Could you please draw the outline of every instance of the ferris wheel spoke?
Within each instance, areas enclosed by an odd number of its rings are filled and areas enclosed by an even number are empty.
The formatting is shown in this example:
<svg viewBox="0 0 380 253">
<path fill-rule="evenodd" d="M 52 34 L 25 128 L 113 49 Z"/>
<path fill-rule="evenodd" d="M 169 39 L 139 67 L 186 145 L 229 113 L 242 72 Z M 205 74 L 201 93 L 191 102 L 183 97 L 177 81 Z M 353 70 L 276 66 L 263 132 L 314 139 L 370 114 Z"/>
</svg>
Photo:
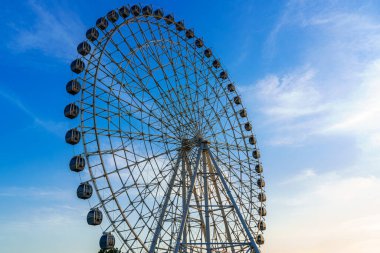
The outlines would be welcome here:
<svg viewBox="0 0 380 253">
<path fill-rule="evenodd" d="M 138 101 L 140 105 L 141 105 L 143 106 L 137 109 L 142 109 L 144 106 L 146 109 L 146 110 L 151 112 L 153 111 L 148 109 L 150 108 L 146 108 L 145 102 L 144 104 L 142 101 Z M 131 90 L 130 93 L 130 95 L 131 93 L 133 97 L 137 100 L 139 100 L 134 94 Z M 164 115 L 166 115 L 163 112 L 164 111 L 161 111 L 163 116 Z M 160 118 L 158 116 L 154 115 L 156 118 Z M 121 85 L 122 85 L 120 81 L 117 82 Z M 121 97 L 119 97 L 117 98 L 120 100 L 123 100 L 119 98 Z M 156 100 L 153 98 L 155 102 L 158 101 Z M 165 116 L 165 118 L 169 118 L 166 116 Z M 170 128 L 170 125 L 167 127 Z M 127 87 L 125 86 L 124 86 L 125 88 Z M 173 114 L 172 117 L 174 117 Z M 101 71 L 103 71 L 102 69 Z"/>
<path fill-rule="evenodd" d="M 80 105 L 80 131 L 84 149 L 80 156 L 86 158 L 86 165 L 89 173 L 82 173 L 84 181 L 94 186 L 99 200 L 95 207 L 103 210 L 109 222 L 102 228 L 109 232 L 116 232 L 121 240 L 119 248 L 136 253 L 159 252 L 205 252 L 222 251 L 234 253 L 258 253 L 256 242 L 261 245 L 263 241 L 265 203 L 260 199 L 264 191 L 258 180 L 263 180 L 262 174 L 255 171 L 255 166 L 260 163 L 253 152 L 258 148 L 251 144 L 252 131 L 246 131 L 246 113 L 240 113 L 245 108 L 233 98 L 239 94 L 227 84 L 232 83 L 218 61 L 201 40 L 168 15 L 160 19 L 159 11 L 153 15 L 149 6 L 143 9 L 135 6 L 129 9 L 134 14 L 124 19 L 125 10 L 121 9 L 108 13 L 106 17 L 98 21 L 95 30 L 90 30 L 89 40 L 80 44 L 78 51 L 83 57 L 73 62 L 73 72 L 81 72 L 76 79 L 80 83 L 81 98 L 74 103 Z M 216 161 L 207 160 L 207 152 Z M 95 48 L 88 50 L 89 43 Z M 117 11 L 121 11 L 117 20 Z M 95 33 L 101 33 L 100 38 Z"/>
<path fill-rule="evenodd" d="M 159 53 L 157 47 L 152 47 L 155 51 L 152 55 L 161 68 L 164 73 L 164 67 L 160 64 L 161 60 L 160 57 L 162 54 Z M 182 63 L 182 66 L 185 72 L 183 77 L 181 80 L 177 80 L 177 84 L 182 82 L 186 82 L 187 83 L 188 78 L 188 74 L 187 74 L 184 62 L 181 59 Z M 147 24 L 150 29 L 148 29 L 153 39 L 153 40 L 158 41 L 159 39 L 156 36 L 149 22 Z M 182 52 L 179 50 L 177 50 L 178 57 L 172 57 L 172 58 L 174 62 L 176 58 L 183 58 Z M 186 94 L 182 94 L 184 95 L 184 101 L 186 104 L 187 109 L 192 107 L 188 104 L 188 100 Z M 163 50 L 163 54 L 168 58 L 170 58 L 167 53 L 168 52 L 167 50 Z M 193 113 L 191 114 L 192 118 L 195 119 L 195 115 L 194 110 L 188 110 Z M 159 31 L 161 35 L 160 40 L 163 40 L 161 30 L 160 32 L 160 27 L 155 31 Z M 184 88 L 179 90 L 184 91 Z M 162 44 L 166 47 L 165 43 Z M 157 57 L 153 56 L 157 54 Z M 173 64 L 170 65 L 173 66 Z M 140 29 L 141 31 L 141 26 Z"/>
<path fill-rule="evenodd" d="M 162 115 L 160 116 L 165 116 L 165 118 L 168 119 L 169 116 L 166 115 L 165 114 L 165 112 L 169 112 L 167 113 L 171 114 L 171 112 L 165 108 L 162 104 L 158 103 L 158 100 L 154 98 L 154 96 L 148 92 L 147 92 L 150 96 L 151 97 L 153 102 L 159 106 L 160 111 Z M 138 100 L 139 104 L 140 104 L 144 107 L 146 107 L 145 103 L 138 98 L 133 92 L 131 92 L 132 96 L 137 100 Z M 159 118 L 159 116 L 153 115 L 157 118 Z M 169 117 L 174 117 L 174 115 L 172 115 Z M 148 107 L 147 110 L 149 110 Z M 152 112 L 152 110 L 149 111 Z M 169 121 L 169 120 L 166 121 L 170 122 Z M 172 131 L 176 132 L 173 130 L 172 130 Z M 170 128 L 172 127 L 167 127 Z M 174 124 L 175 126 L 175 123 Z"/>
<path fill-rule="evenodd" d="M 175 104 L 180 107 L 183 105 L 181 104 L 183 103 L 175 103 L 175 101 L 170 97 L 166 95 L 167 93 L 161 91 L 163 91 L 159 83 L 154 76 L 150 70 L 149 73 L 149 74 L 156 84 L 158 88 L 161 88 L 160 94 L 162 97 L 166 97 L 173 105 Z M 141 54 L 143 61 L 141 61 L 141 58 L 139 58 L 141 63 L 145 66 L 146 69 L 149 69 L 148 64 L 149 64 L 147 59 L 144 54 Z M 150 48 L 151 47 L 141 47 L 141 51 L 143 51 L 153 57 L 151 58 L 153 59 L 156 57 L 155 56 L 154 52 L 151 51 L 151 53 L 148 52 Z M 167 83 L 169 85 L 174 89 L 174 88 L 170 81 L 170 77 L 167 77 L 165 72 L 163 71 L 165 79 L 164 77 L 164 79 Z M 186 120 L 178 110 L 177 112 L 181 117 L 182 119 Z M 137 44 L 138 42 L 136 36 L 133 36 L 136 42 Z M 175 109 L 178 107 L 174 106 L 169 107 Z M 180 100 L 177 96 L 177 101 L 181 101 Z M 182 106 L 182 112 L 184 110 L 185 110 Z M 131 30 L 129 26 L 128 26 L 130 30 Z M 176 73 L 175 71 L 174 69 L 174 73 Z M 158 62 L 160 61 L 155 60 Z M 169 65 L 172 66 L 172 65 L 173 64 Z M 143 36 L 145 35 L 144 33 Z"/>
<path fill-rule="evenodd" d="M 106 176 L 121 172 L 121 171 L 129 169 L 131 167 L 135 167 L 139 165 L 139 164 L 143 164 L 149 161 L 150 160 L 156 159 L 162 156 L 166 156 L 171 153 L 178 150 L 179 149 L 171 149 L 173 150 L 168 150 L 164 152 L 148 157 L 141 157 L 142 159 L 135 161 L 137 160 L 131 160 L 128 164 L 127 166 L 123 166 L 114 170 L 107 172 L 99 176 L 95 177 L 94 177 L 90 180 L 97 180 Z M 105 150 L 105 152 L 101 151 L 92 153 L 88 153 L 91 155 L 107 154 L 111 154 L 110 153 L 114 154 L 115 152 L 112 153 L 112 151 L 113 150 Z M 127 152 L 126 149 L 120 149 L 119 151 Z M 126 161 L 130 160 L 126 158 L 125 158 Z"/>
</svg>

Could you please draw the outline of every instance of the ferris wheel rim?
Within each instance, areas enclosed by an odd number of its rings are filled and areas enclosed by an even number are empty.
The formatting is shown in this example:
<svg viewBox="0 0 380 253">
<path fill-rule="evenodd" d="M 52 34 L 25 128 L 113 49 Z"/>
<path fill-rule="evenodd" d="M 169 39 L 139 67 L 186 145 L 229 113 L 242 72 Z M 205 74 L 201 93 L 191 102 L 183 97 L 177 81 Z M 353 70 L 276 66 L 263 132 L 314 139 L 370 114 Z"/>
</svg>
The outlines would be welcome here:
<svg viewBox="0 0 380 253">
<path fill-rule="evenodd" d="M 238 113 L 235 109 L 233 101 L 228 95 L 227 91 L 225 89 L 222 85 L 224 81 L 219 81 L 218 77 L 213 70 L 211 72 L 219 84 L 226 96 L 239 124 L 241 133 L 244 133 L 243 124 L 240 124 L 240 120 L 237 115 Z M 118 32 L 121 26 L 124 25 L 130 21 L 138 21 L 141 19 L 145 19 L 149 17 L 138 16 L 137 17 L 133 17 L 127 20 L 125 19 L 123 22 L 111 29 L 112 33 Z M 108 177 L 109 173 L 104 169 L 104 164 L 101 153 L 99 151 L 99 154 L 100 159 L 102 164 L 104 175 L 108 183 L 108 185 L 111 191 L 113 196 L 115 196 L 115 192 L 113 191 L 112 186 Z M 105 49 L 112 36 L 107 36 L 110 31 L 107 31 L 101 39 L 97 44 L 95 48 L 97 49 L 100 44 L 102 40 L 107 40 L 103 47 L 101 51 L 101 55 L 103 55 Z M 93 118 L 95 127 L 94 128 L 95 135 L 98 148 L 98 150 L 101 150 L 99 142 L 97 130 L 96 125 L 96 113 L 95 111 L 97 107 L 93 106 L 93 113 L 94 117 Z M 94 177 L 92 173 L 91 168 L 89 170 L 91 175 L 91 179 L 90 181 L 94 184 L 99 200 L 103 200 L 96 185 L 96 177 Z M 83 113 L 81 116 L 81 124 L 82 132 L 85 154 L 87 154 L 87 150 L 85 142 L 85 128 L 83 124 Z M 177 32 L 173 29 L 171 29 L 177 37 L 182 39 L 186 44 L 186 45 L 190 45 L 187 39 L 179 35 L 179 32 Z M 204 59 L 200 52 L 193 46 L 192 46 L 196 54 L 198 54 L 199 58 L 202 62 L 202 64 L 206 64 Z M 244 145 L 248 153 L 247 136 L 241 136 L 244 141 Z M 117 204 L 121 214 L 123 215 L 123 209 L 118 203 L 117 198 L 113 198 Z M 140 243 L 143 248 L 146 245 L 142 242 L 137 234 L 134 234 L 137 239 Z M 103 206 L 108 218 L 112 220 L 109 214 L 106 210 L 105 206 Z M 119 232 L 115 224 L 112 224 L 115 231 Z M 121 179 L 121 177 L 119 172 L 117 168 L 115 172 Z M 96 93 L 95 91 L 93 94 L 93 99 L 95 102 Z M 220 125 L 221 124 L 219 116 L 216 119 Z M 91 163 L 86 155 L 87 164 Z M 82 101 L 84 98 L 84 93 L 82 89 Z M 86 73 L 88 67 L 89 69 L 90 64 L 86 65 Z M 253 136 L 252 129 L 250 132 L 249 136 Z M 128 218 L 124 217 L 124 221 L 128 222 Z M 131 225 L 127 225 L 131 228 L 132 233 L 134 233 Z M 96 68 L 96 73 L 99 68 L 99 63 Z M 233 126 L 228 117 L 227 117 L 230 125 Z M 248 162 L 250 161 L 250 155 L 248 155 Z M 218 96 L 218 102 L 222 102 Z M 169 30 L 170 25 L 167 25 L 167 29 Z M 146 23 L 150 24 L 148 19 Z M 263 192 L 263 188 L 261 188 L 260 191 Z M 261 207 L 264 205 L 261 201 Z M 235 131 L 231 132 L 235 135 Z M 237 190 L 233 187 L 232 188 L 233 190 Z M 92 58 L 95 54 L 90 56 Z M 206 123 L 209 124 L 207 120 L 206 119 Z M 258 160 L 255 162 L 259 164 Z M 246 118 L 249 123 L 247 116 Z M 216 116 L 215 109 L 214 111 Z M 229 78 L 228 76 L 228 80 L 230 80 Z M 95 90 L 95 83 L 94 88 Z M 112 143 L 111 148 L 112 150 Z M 257 206 L 254 207 L 258 208 Z M 121 235 L 118 236 L 122 237 Z M 124 146 L 124 144 L 121 145 Z M 85 57 L 80 57 L 83 58 Z M 177 95 L 178 98 L 178 94 Z"/>
</svg>

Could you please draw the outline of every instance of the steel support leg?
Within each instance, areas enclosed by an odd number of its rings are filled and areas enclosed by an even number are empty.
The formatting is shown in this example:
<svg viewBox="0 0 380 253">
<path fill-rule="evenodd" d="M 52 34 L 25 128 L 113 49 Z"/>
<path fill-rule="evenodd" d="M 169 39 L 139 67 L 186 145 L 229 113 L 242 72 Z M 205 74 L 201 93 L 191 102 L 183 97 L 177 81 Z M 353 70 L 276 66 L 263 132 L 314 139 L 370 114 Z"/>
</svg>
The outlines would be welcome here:
<svg viewBox="0 0 380 253">
<path fill-rule="evenodd" d="M 209 152 L 210 157 L 218 175 L 225 189 L 228 196 L 229 197 L 239 219 L 250 241 L 251 248 L 255 249 L 255 253 L 260 253 L 260 251 L 256 244 L 252 235 L 242 215 L 230 190 L 226 181 L 223 176 L 221 171 L 212 154 L 209 150 L 207 146 L 206 147 Z"/>
<path fill-rule="evenodd" d="M 175 180 L 179 168 L 179 164 L 182 156 L 182 152 L 180 152 L 177 159 L 172 177 L 170 181 L 168 190 L 165 195 L 165 199 L 164 202 L 156 228 L 152 242 L 150 248 L 149 253 L 154 253 L 155 251 L 156 246 L 158 238 L 162 229 L 162 225 L 165 215 L 168 204 Z"/>
<path fill-rule="evenodd" d="M 207 168 L 207 162 L 206 164 L 207 156 L 207 151 L 205 150 L 203 150 L 203 168 L 204 194 L 205 212 L 206 232 L 206 241 L 207 253 L 211 253 L 211 247 L 210 242 L 211 244 L 210 235 L 210 231 L 209 212 L 209 205 L 208 201 L 209 201 L 208 191 L 208 187 Z"/>
<path fill-rule="evenodd" d="M 187 195 L 185 209 L 184 208 L 185 211 L 182 216 L 182 218 L 180 228 L 178 232 L 176 243 L 176 247 L 175 248 L 174 253 L 178 253 L 181 243 L 181 239 L 183 235 L 183 232 L 184 228 L 187 218 L 189 207 L 191 196 L 193 192 L 194 187 L 197 175 L 198 175 L 198 169 L 201 155 L 202 151 L 204 145 L 202 143 L 201 146 L 199 149 L 195 166 L 192 177 L 191 178 L 191 182 L 188 194 Z"/>
</svg>

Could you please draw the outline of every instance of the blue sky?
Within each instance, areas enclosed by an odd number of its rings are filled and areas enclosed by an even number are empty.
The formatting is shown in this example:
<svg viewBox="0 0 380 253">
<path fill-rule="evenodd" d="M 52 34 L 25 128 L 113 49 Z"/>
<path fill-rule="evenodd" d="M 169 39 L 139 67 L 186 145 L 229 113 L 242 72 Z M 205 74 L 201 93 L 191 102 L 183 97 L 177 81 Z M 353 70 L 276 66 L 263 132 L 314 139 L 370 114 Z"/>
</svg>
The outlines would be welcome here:
<svg viewBox="0 0 380 253">
<path fill-rule="evenodd" d="M 380 245 L 380 130 L 380 1 L 264 1 L 260 0 L 212 1 L 157 1 L 141 1 L 174 13 L 176 18 L 184 19 L 187 27 L 193 27 L 220 58 L 237 84 L 254 123 L 265 165 L 268 196 L 268 225 L 265 252 L 321 253 L 325 252 L 346 253 L 377 252 Z M 0 32 L 0 105 L 2 109 L 0 158 L 0 243 L 4 252 L 17 253 L 24 251 L 32 252 L 96 252 L 101 229 L 86 225 L 85 217 L 89 208 L 88 203 L 76 199 L 75 190 L 81 179 L 69 172 L 67 164 L 74 151 L 64 143 L 64 134 L 69 125 L 62 115 L 63 108 L 70 100 L 65 91 L 65 84 L 70 78 L 69 63 L 76 55 L 76 45 L 83 40 L 87 28 L 93 26 L 95 20 L 113 8 L 133 2 L 127 1 L 43 1 L 12 1 L 4 0 L 0 12 L 3 22 Z"/>
</svg>

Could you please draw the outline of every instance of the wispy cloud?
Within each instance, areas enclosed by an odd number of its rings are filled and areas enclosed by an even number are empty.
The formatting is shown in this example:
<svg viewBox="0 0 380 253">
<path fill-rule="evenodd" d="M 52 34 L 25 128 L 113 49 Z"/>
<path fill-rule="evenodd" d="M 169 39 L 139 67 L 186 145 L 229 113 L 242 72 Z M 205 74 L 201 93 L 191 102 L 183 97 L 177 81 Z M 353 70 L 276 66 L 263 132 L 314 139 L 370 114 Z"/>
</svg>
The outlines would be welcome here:
<svg viewBox="0 0 380 253">
<path fill-rule="evenodd" d="M 42 119 L 39 117 L 26 106 L 22 101 L 12 94 L 1 89 L 0 90 L 0 97 L 6 100 L 11 104 L 20 110 L 33 120 L 34 124 L 46 130 L 55 135 L 60 137 L 62 136 L 62 132 L 64 132 L 64 129 L 68 129 L 65 123 L 55 122 L 50 120 L 46 120 Z"/>
<path fill-rule="evenodd" d="M 9 44 L 12 49 L 23 52 L 30 50 L 38 50 L 47 55 L 65 59 L 71 59 L 75 54 L 75 49 L 77 44 L 84 36 L 85 27 L 79 17 L 74 13 L 62 7 L 50 8 L 45 8 L 39 1 L 31 0 L 27 2 L 35 16 L 35 22 L 30 26 L 21 25 L 22 21 L 14 26 L 16 34 L 11 44 Z"/>
<path fill-rule="evenodd" d="M 297 54 L 297 63 L 289 59 L 286 73 L 271 73 L 255 83 L 244 88 L 255 94 L 250 106 L 259 112 L 260 123 L 271 138 L 270 144 L 285 146 L 302 145 L 305 150 L 297 159 L 308 160 L 306 169 L 301 170 L 285 168 L 286 178 L 272 186 L 273 194 L 268 203 L 268 209 L 272 210 L 269 222 L 268 240 L 267 252 L 294 252 L 299 253 L 342 252 L 375 252 L 380 245 L 380 227 L 378 211 L 380 207 L 380 173 L 379 168 L 380 134 L 380 20 L 368 11 L 369 5 L 365 7 L 342 6 L 342 1 L 301 1 L 290 1 L 268 39 L 268 57 L 282 57 L 280 39 L 288 31 L 297 31 L 300 36 L 300 50 Z M 336 137 L 342 137 L 351 142 L 347 148 L 361 153 L 356 156 L 344 157 L 345 163 L 337 165 L 335 160 L 338 155 L 336 149 L 324 157 L 330 169 L 319 167 L 313 160 L 318 154 L 315 147 L 323 151 L 324 147 L 320 143 L 316 144 L 321 137 L 332 140 Z M 327 153 L 331 150 L 326 146 Z"/>
<path fill-rule="evenodd" d="M 71 193 L 71 192 L 61 189 L 57 188 L 53 188 L 27 187 L 8 187 L 6 188 L 0 188 L 0 198 L 15 198 L 13 197 L 22 198 L 45 198 L 52 199 L 50 198 L 57 199 L 68 199 Z"/>
<path fill-rule="evenodd" d="M 301 54 L 305 62 L 304 66 L 293 66 L 293 70 L 284 74 L 270 74 L 252 85 L 246 86 L 245 90 L 255 90 L 255 99 L 250 106 L 254 106 L 262 113 L 264 124 L 275 124 L 277 133 L 273 137 L 272 143 L 278 145 L 297 144 L 315 135 L 349 135 L 372 145 L 380 146 L 378 133 L 380 129 L 380 87 L 378 83 L 380 76 L 380 22 L 372 16 L 345 10 L 341 13 L 336 9 L 329 10 L 328 5 L 322 8 L 316 8 L 311 2 L 297 1 L 290 1 L 288 8 L 278 24 L 274 29 L 270 38 L 274 44 L 276 37 L 285 27 L 290 26 L 305 34 L 313 33 L 313 40 L 308 42 L 308 47 Z M 292 21 L 286 19 L 287 13 L 294 14 Z"/>
<path fill-rule="evenodd" d="M 336 252 L 340 253 L 347 252 L 371 252 L 379 246 L 380 232 L 380 217 L 378 213 L 380 206 L 380 178 L 373 176 L 350 176 L 340 170 L 308 176 L 303 172 L 292 176 L 290 180 L 300 177 L 304 180 L 289 184 L 280 185 L 281 190 L 275 199 L 269 199 L 268 208 L 272 211 L 270 216 L 269 225 L 275 227 L 267 233 L 269 243 L 267 252 L 294 252 L 298 253 L 311 252 Z"/>
</svg>

